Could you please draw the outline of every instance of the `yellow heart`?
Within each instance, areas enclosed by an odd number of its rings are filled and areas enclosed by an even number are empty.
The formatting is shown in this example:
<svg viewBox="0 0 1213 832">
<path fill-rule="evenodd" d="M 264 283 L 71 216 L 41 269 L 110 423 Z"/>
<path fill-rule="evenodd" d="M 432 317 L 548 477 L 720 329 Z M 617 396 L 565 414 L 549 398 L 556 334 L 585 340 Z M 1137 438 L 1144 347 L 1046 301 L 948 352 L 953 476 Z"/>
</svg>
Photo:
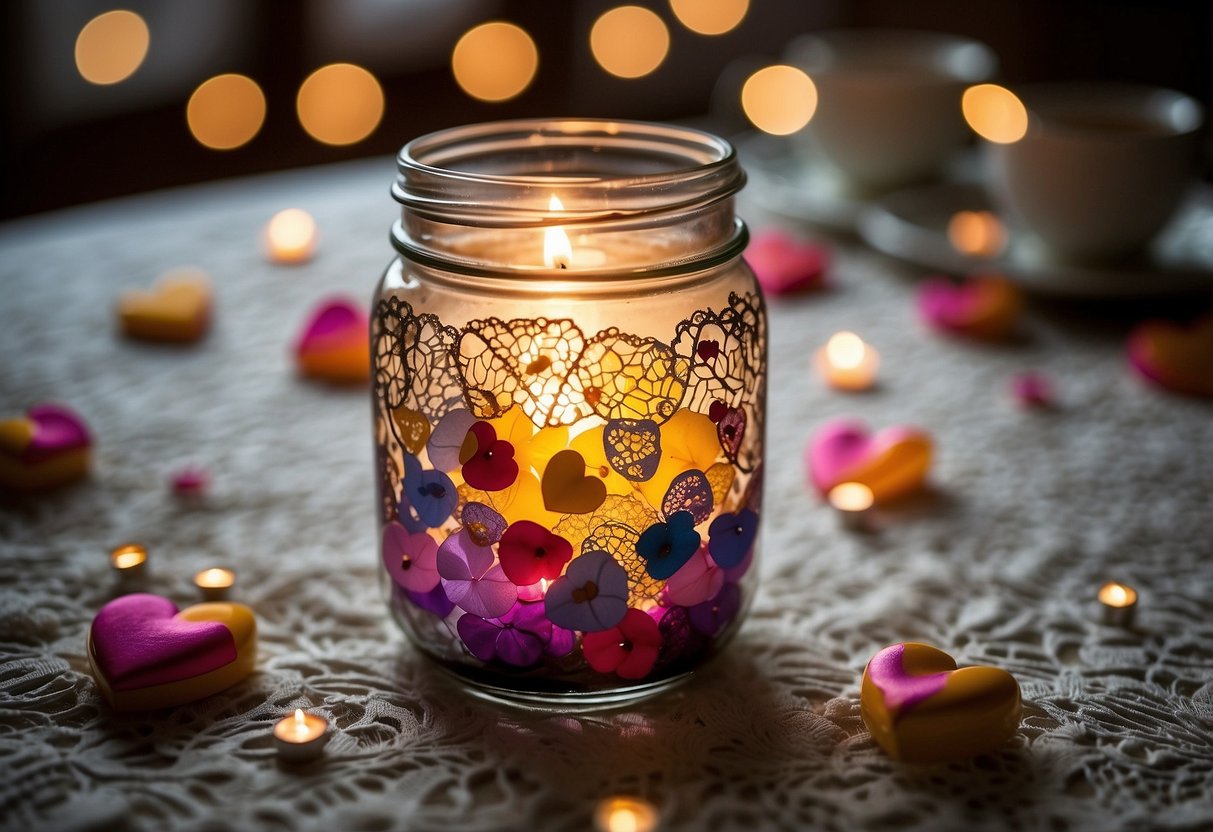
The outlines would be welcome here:
<svg viewBox="0 0 1213 832">
<path fill-rule="evenodd" d="M 0 452 L 13 455 L 17 455 L 24 452 L 34 437 L 34 424 L 29 418 L 13 418 L 0 421 Z"/>
<path fill-rule="evenodd" d="M 879 652 L 865 669 L 861 687 L 861 715 L 877 743 L 894 759 L 917 763 L 931 763 L 964 758 L 997 750 L 1017 731 L 1022 711 L 1020 689 L 1014 677 L 1004 670 L 986 666 L 958 668 L 951 655 L 928 645 L 910 642 L 890 646 Z"/>
<path fill-rule="evenodd" d="M 151 291 L 133 290 L 126 292 L 119 301 L 118 312 L 123 332 L 129 337 L 146 340 L 184 343 L 198 340 L 206 331 L 209 325 L 211 304 L 211 285 L 205 273 L 196 269 L 181 269 L 166 274 L 159 279 Z"/>
<path fill-rule="evenodd" d="M 392 410 L 391 415 L 398 429 L 403 444 L 410 454 L 418 455 L 425 446 L 431 432 L 431 427 L 424 415 L 417 411 L 402 405 Z"/>
<path fill-rule="evenodd" d="M 596 476 L 587 476 L 587 467 L 581 454 L 573 450 L 563 450 L 552 457 L 545 469 L 540 483 L 545 509 L 563 514 L 588 514 L 600 507 L 606 498 L 607 491 L 604 482 Z"/>
</svg>

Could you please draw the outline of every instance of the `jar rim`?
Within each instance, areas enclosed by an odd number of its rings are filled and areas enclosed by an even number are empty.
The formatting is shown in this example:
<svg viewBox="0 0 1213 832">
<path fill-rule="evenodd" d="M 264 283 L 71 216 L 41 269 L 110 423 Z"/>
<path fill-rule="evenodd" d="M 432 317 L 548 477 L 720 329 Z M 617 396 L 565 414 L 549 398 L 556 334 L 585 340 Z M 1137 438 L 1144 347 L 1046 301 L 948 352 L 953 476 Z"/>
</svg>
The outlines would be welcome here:
<svg viewBox="0 0 1213 832">
<path fill-rule="evenodd" d="M 398 174 L 391 195 L 408 211 L 431 219 L 487 227 L 525 228 L 600 222 L 689 209 L 731 197 L 745 185 L 745 177 L 730 141 L 691 127 L 627 120 L 569 118 L 504 120 L 444 129 L 415 138 L 403 146 L 397 157 Z M 495 155 L 513 158 L 513 164 L 524 167 L 527 153 L 542 149 L 548 151 L 588 151 L 579 159 L 598 161 L 599 167 L 569 164 L 565 169 L 526 170 L 504 173 L 480 171 L 465 163 Z M 612 171 L 602 151 L 668 161 L 668 166 L 641 171 Z M 547 202 L 551 195 L 562 197 L 563 208 L 555 209 Z M 577 198 L 592 191 L 592 199 Z"/>
</svg>

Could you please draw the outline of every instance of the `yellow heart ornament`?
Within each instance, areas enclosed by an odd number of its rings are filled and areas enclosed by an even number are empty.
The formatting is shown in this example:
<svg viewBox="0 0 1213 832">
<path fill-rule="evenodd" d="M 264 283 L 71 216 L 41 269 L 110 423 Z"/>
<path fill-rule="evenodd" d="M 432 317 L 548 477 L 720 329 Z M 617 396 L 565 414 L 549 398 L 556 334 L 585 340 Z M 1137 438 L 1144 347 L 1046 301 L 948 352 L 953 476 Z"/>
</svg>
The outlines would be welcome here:
<svg viewBox="0 0 1213 832">
<path fill-rule="evenodd" d="M 605 483 L 598 476 L 587 476 L 587 466 L 581 454 L 573 450 L 564 450 L 552 456 L 544 470 L 541 483 L 541 488 L 545 509 L 563 514 L 589 514 L 599 508 L 606 499 L 607 491 Z"/>
</svg>

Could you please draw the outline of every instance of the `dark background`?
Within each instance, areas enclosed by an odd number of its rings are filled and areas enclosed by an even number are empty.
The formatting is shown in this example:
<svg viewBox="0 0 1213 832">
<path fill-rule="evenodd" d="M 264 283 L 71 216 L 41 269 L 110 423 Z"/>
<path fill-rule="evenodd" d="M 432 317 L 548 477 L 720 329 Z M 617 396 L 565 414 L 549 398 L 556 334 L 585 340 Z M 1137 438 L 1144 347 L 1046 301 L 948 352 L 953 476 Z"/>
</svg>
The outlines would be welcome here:
<svg viewBox="0 0 1213 832">
<path fill-rule="evenodd" d="M 902 0 L 753 0 L 743 24 L 725 36 L 703 37 L 684 28 L 662 0 L 72 0 L 10 0 L 0 5 L 3 75 L 0 145 L 3 151 L 1 218 L 173 185 L 392 152 L 414 135 L 455 124 L 522 116 L 595 116 L 664 119 L 711 116 L 725 133 L 738 128 L 729 107 L 746 69 L 777 61 L 786 42 L 800 32 L 839 26 L 886 26 L 930 29 L 972 36 L 989 44 L 1001 58 L 1003 82 L 1104 79 L 1156 84 L 1186 91 L 1209 106 L 1212 89 L 1213 2 L 1074 0 L 929 0 L 921 3 Z M 316 67 L 343 59 L 374 71 L 384 88 L 387 112 L 374 134 L 352 147 L 329 147 L 310 138 L 295 119 L 294 102 L 299 83 Z M 460 91 L 449 70 L 449 54 L 462 31 L 493 18 L 519 23 L 535 39 L 541 59 L 537 78 L 520 97 L 497 105 L 475 101 Z M 267 122 L 251 143 L 232 151 L 211 151 L 194 141 L 185 125 L 185 103 L 198 83 L 221 72 L 241 72 L 258 81 L 267 96 Z M 624 3 L 648 6 L 664 19 L 671 32 L 670 54 L 655 73 L 638 80 L 615 79 L 596 65 L 587 47 L 590 27 L 599 14 Z M 90 86 L 75 73 L 72 48 L 79 30 L 91 17 L 116 7 L 137 11 L 153 31 L 146 63 L 128 81 L 109 87 Z M 334 25 L 357 18 L 363 28 Z"/>
</svg>

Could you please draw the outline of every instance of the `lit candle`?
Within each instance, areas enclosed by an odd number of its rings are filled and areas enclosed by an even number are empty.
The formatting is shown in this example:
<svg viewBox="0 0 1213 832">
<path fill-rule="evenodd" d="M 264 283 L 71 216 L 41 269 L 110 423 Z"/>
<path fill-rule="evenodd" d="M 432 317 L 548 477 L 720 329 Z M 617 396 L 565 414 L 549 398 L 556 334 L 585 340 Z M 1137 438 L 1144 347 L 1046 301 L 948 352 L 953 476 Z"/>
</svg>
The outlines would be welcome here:
<svg viewBox="0 0 1213 832">
<path fill-rule="evenodd" d="M 147 553 L 145 547 L 136 543 L 129 543 L 116 547 L 111 553 L 111 566 L 121 583 L 126 584 L 142 579 L 147 569 Z"/>
<path fill-rule="evenodd" d="M 659 817 L 656 808 L 652 803 L 636 797 L 614 797 L 603 800 L 599 803 L 594 816 L 595 828 L 598 832 L 653 832 L 658 826 Z"/>
<path fill-rule="evenodd" d="M 273 215 L 265 230 L 265 241 L 269 257 L 274 262 L 282 264 L 299 264 L 310 260 L 314 253 L 316 244 L 316 223 L 309 213 L 298 209 L 287 209 Z"/>
<path fill-rule="evenodd" d="M 830 385 L 838 389 L 856 391 L 868 389 L 874 383 L 879 363 L 879 354 L 874 348 L 867 344 L 856 334 L 844 331 L 831 336 L 826 345 L 816 352 L 816 362 L 819 370 Z"/>
<path fill-rule="evenodd" d="M 194 584 L 200 591 L 205 601 L 222 601 L 226 599 L 235 581 L 235 572 L 226 568 L 209 568 L 196 573 L 194 577 Z"/>
<path fill-rule="evenodd" d="M 846 529 L 856 531 L 870 530 L 870 517 L 874 499 L 873 491 L 865 484 L 854 482 L 840 483 L 829 491 L 828 498 L 830 505 L 836 510 L 841 526 Z"/>
<path fill-rule="evenodd" d="M 328 729 L 328 721 L 322 716 L 305 712 L 301 709 L 296 709 L 293 715 L 281 719 L 273 729 L 275 744 L 279 757 L 285 761 L 295 763 L 307 762 L 316 758 L 320 755 L 329 738 Z"/>
<path fill-rule="evenodd" d="M 1098 599 L 1102 606 L 1104 623 L 1116 626 L 1128 626 L 1132 623 L 1137 602 L 1137 593 L 1133 588 L 1119 582 L 1107 582 L 1099 589 Z"/>
</svg>

